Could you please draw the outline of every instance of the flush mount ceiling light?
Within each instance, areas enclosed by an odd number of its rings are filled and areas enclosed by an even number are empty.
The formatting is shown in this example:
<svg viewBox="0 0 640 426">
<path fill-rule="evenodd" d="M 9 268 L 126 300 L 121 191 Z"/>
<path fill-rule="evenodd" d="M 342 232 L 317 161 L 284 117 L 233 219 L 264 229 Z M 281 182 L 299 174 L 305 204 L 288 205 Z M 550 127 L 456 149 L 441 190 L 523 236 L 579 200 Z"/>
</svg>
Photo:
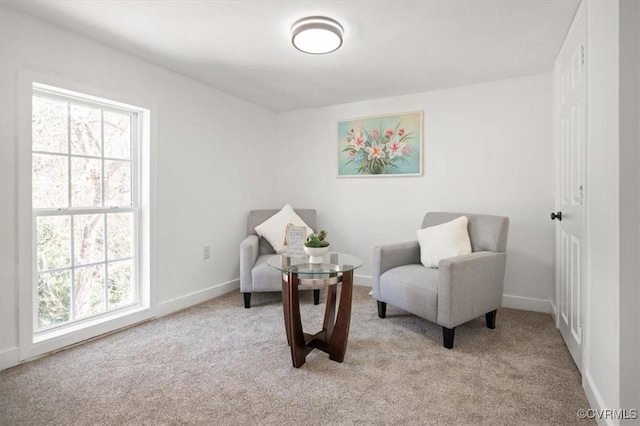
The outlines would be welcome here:
<svg viewBox="0 0 640 426">
<path fill-rule="evenodd" d="M 293 24 L 291 31 L 291 40 L 294 47 L 303 52 L 311 54 L 324 54 L 332 52 L 336 50 L 342 45 L 344 28 L 336 21 L 326 17 L 314 16 L 304 18 L 297 21 Z"/>
</svg>

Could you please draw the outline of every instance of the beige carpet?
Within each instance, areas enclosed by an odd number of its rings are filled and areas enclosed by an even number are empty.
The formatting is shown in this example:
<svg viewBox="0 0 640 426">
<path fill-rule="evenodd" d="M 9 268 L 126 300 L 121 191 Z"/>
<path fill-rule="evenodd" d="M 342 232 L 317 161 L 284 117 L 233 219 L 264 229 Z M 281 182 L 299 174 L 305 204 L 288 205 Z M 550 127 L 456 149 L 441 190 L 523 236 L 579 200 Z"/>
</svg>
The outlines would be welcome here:
<svg viewBox="0 0 640 426">
<path fill-rule="evenodd" d="M 368 296 L 369 289 L 356 286 L 349 343 L 343 364 L 332 362 L 324 352 L 313 351 L 302 368 L 293 369 L 284 331 L 280 294 L 255 294 L 252 309 L 244 309 L 241 295 L 238 291 L 183 311 L 5 371 L 0 373 L 0 425 L 180 424 L 235 425 L 318 425 L 545 424 L 589 424 L 576 416 L 577 409 L 589 407 L 580 383 L 580 376 L 549 315 L 500 308 L 495 331 L 486 328 L 483 317 L 457 328 L 453 351 L 442 348 L 442 328 L 389 306 L 386 319 L 378 319 L 375 301 Z M 302 301 L 305 332 L 316 332 L 321 327 L 324 305 L 314 306 L 308 292 Z"/>
</svg>

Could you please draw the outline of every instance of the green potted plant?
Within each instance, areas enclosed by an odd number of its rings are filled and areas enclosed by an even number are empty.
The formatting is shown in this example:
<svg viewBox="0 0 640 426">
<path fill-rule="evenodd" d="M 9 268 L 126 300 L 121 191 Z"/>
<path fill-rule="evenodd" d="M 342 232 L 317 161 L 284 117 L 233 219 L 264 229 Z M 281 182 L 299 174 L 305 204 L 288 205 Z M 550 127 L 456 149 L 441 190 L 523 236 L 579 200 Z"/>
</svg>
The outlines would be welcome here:
<svg viewBox="0 0 640 426">
<path fill-rule="evenodd" d="M 327 233 L 325 230 L 321 230 L 319 233 L 315 234 L 316 233 L 310 234 L 304 244 L 304 249 L 305 253 L 309 256 L 309 263 L 316 264 L 322 263 L 322 256 L 328 252 L 330 243 L 326 239 Z"/>
</svg>

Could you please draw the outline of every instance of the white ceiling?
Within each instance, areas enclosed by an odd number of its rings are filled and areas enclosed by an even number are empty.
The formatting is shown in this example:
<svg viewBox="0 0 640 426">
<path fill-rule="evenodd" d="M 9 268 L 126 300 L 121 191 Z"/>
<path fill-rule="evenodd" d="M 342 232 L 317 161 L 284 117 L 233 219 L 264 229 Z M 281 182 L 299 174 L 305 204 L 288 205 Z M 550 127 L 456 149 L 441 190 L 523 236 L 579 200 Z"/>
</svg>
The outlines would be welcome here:
<svg viewBox="0 0 640 426">
<path fill-rule="evenodd" d="M 10 0 L 5 3 L 191 78 L 277 112 L 315 107 L 406 94 L 549 72 L 580 0 L 504 0 L 340 1 L 232 1 L 76 0 L 22 1 Z M 345 29 L 344 45 L 337 51 L 327 55 L 305 55 L 291 46 L 289 36 L 290 25 L 301 17 L 323 15 L 338 20 Z"/>
</svg>

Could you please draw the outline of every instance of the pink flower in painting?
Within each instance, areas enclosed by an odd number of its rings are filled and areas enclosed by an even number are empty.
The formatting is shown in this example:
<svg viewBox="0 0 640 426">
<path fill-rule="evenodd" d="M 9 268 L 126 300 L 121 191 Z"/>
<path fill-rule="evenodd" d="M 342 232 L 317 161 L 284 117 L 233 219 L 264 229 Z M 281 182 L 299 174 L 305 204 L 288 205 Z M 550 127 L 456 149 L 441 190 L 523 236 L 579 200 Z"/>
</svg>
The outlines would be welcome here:
<svg viewBox="0 0 640 426">
<path fill-rule="evenodd" d="M 374 138 L 378 138 L 380 135 L 379 131 L 376 129 L 372 129 L 370 132 L 371 136 Z"/>
<path fill-rule="evenodd" d="M 402 152 L 405 154 L 410 153 L 412 151 L 412 147 L 409 145 L 405 144 L 402 148 Z"/>
<path fill-rule="evenodd" d="M 376 145 L 375 145 L 371 147 L 368 147 L 364 150 L 369 154 L 368 156 L 368 160 L 371 160 L 375 158 L 382 158 L 386 156 L 386 155 L 383 150 L 382 146 Z"/>
<path fill-rule="evenodd" d="M 354 146 L 357 150 L 363 147 L 366 141 L 366 135 L 361 134 L 363 133 L 359 133 L 353 136 L 353 138 L 349 137 L 347 138 L 347 142 Z"/>
<path fill-rule="evenodd" d="M 394 132 L 393 130 L 387 130 L 385 134 L 388 138 L 391 138 L 393 136 Z"/>
<path fill-rule="evenodd" d="M 348 153 L 349 157 L 355 157 L 357 154 L 357 152 L 355 151 L 349 151 Z"/>
<path fill-rule="evenodd" d="M 389 152 L 389 158 L 391 159 L 397 156 L 401 156 L 403 155 L 406 144 L 398 142 L 399 141 L 392 141 L 386 145 Z"/>
<path fill-rule="evenodd" d="M 405 134 L 405 130 L 404 128 L 400 128 L 399 130 L 398 128 L 398 134 L 399 136 L 403 136 Z"/>
</svg>

